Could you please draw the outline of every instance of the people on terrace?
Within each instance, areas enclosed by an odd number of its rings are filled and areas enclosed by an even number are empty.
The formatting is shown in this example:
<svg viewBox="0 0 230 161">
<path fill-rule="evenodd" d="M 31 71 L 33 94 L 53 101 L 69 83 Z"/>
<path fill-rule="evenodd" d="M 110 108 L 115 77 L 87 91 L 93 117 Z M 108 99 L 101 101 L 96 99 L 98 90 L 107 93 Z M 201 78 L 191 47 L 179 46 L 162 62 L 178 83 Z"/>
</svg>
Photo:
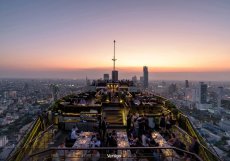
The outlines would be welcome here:
<svg viewBox="0 0 230 161">
<path fill-rule="evenodd" d="M 93 161 L 98 161 L 100 159 L 100 155 L 99 151 L 94 149 L 92 152 L 91 159 Z M 95 147 L 97 147 L 96 145 Z"/>
<path fill-rule="evenodd" d="M 102 132 L 102 137 L 104 140 L 106 132 L 108 124 L 106 121 L 106 117 L 104 117 L 102 121 L 102 126 L 101 124 Z"/>
<path fill-rule="evenodd" d="M 76 130 L 72 129 L 71 135 L 70 139 L 71 137 L 71 141 L 72 139 L 73 141 L 77 139 L 77 137 Z"/>
<path fill-rule="evenodd" d="M 160 119 L 160 127 L 162 131 L 165 131 L 166 129 L 166 121 L 164 113 L 162 113 L 162 115 Z"/>
<path fill-rule="evenodd" d="M 60 157 L 64 157 L 66 152 L 68 152 L 63 149 L 66 148 L 65 143 L 63 141 L 58 147 L 58 149 L 61 149 L 57 151 Z"/>
<path fill-rule="evenodd" d="M 53 150 L 51 155 L 52 157 L 52 161 L 60 161 L 60 157 L 58 153 L 57 154 L 57 150 Z"/>
<path fill-rule="evenodd" d="M 142 136 L 142 145 L 145 147 L 149 146 L 148 141 L 149 143 L 149 140 L 146 135 L 146 133 L 143 133 Z"/>
<path fill-rule="evenodd" d="M 172 146 L 174 146 L 179 143 L 177 142 L 179 141 L 175 134 L 173 133 L 171 133 L 170 138 L 168 141 L 168 144 Z"/>
<path fill-rule="evenodd" d="M 78 131 L 78 128 L 76 126 L 72 126 L 74 127 L 70 130 L 73 131 Z"/>
</svg>

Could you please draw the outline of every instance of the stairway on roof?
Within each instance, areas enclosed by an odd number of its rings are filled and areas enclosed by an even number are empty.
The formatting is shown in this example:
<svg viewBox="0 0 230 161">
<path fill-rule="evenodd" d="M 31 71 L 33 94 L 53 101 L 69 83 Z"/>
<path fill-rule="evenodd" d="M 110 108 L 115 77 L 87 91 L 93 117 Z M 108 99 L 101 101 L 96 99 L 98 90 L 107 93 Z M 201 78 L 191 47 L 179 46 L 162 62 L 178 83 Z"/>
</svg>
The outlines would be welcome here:
<svg viewBox="0 0 230 161">
<path fill-rule="evenodd" d="M 115 128 L 116 129 L 122 128 L 121 129 L 125 127 L 123 119 L 124 111 L 123 113 L 124 108 L 122 107 L 103 107 L 103 117 L 106 117 L 107 124 L 108 122 L 109 124 L 108 128 L 111 129 Z"/>
</svg>

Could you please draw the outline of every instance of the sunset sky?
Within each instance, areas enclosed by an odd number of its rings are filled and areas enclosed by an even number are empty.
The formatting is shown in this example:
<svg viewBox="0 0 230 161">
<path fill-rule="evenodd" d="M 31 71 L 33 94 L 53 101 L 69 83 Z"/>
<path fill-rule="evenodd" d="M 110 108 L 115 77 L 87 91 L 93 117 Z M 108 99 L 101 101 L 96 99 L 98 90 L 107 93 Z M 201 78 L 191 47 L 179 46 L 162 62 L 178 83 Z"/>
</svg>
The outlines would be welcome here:
<svg viewBox="0 0 230 161">
<path fill-rule="evenodd" d="M 121 74 L 119 78 L 131 78 L 132 75 L 140 76 L 144 65 L 149 66 L 150 79 L 163 79 L 226 80 L 230 81 L 230 0 L 135 0 L 98 1 L 92 0 L 41 0 L 37 1 L 25 0 L 16 1 L 0 0 L 0 77 L 53 78 L 83 78 L 87 75 L 90 78 L 101 78 L 103 73 L 112 71 L 113 44 L 113 40 L 117 41 L 116 47 L 117 63 L 118 68 Z"/>
</svg>

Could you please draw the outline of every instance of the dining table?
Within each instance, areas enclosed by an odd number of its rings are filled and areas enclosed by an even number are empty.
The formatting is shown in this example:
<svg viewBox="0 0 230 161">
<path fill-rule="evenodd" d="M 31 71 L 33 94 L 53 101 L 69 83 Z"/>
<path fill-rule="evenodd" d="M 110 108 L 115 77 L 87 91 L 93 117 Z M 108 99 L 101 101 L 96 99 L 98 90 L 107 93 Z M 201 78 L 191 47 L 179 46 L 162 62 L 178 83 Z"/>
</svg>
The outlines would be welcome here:
<svg viewBox="0 0 230 161">
<path fill-rule="evenodd" d="M 130 147 L 127 135 L 128 134 L 124 131 L 118 131 L 116 132 L 117 140 L 117 144 L 119 148 L 121 148 Z M 132 161 L 132 155 L 130 150 L 118 150 L 117 154 L 121 157 L 118 158 L 118 160 L 128 161 Z"/>
<path fill-rule="evenodd" d="M 167 149 L 161 149 L 162 152 L 165 158 L 165 160 L 170 161 L 179 161 L 181 160 L 178 154 L 171 148 L 172 146 L 168 144 L 168 143 L 159 132 L 152 132 L 151 134 L 153 139 L 154 139 L 155 142 L 159 144 L 159 147 L 163 147 Z"/>
<path fill-rule="evenodd" d="M 71 147 L 76 148 L 90 148 L 90 147 L 92 143 L 92 141 L 91 140 L 93 135 L 96 135 L 92 132 L 83 132 L 79 133 L 77 138 L 73 146 Z M 88 151 L 86 150 L 72 150 L 68 153 L 67 158 L 68 158 L 67 161 L 83 161 Z"/>
</svg>

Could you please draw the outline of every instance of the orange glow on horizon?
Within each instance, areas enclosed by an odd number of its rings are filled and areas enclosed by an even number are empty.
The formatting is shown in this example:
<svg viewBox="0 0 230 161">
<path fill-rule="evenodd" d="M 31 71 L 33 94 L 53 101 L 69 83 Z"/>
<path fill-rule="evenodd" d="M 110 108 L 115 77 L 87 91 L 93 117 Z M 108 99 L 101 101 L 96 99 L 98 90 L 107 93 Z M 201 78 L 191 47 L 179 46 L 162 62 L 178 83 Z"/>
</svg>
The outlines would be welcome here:
<svg viewBox="0 0 230 161">
<path fill-rule="evenodd" d="M 104 72 L 112 71 L 112 66 L 108 66 L 106 67 L 84 67 L 86 68 L 80 67 L 41 67 L 37 68 L 33 67 L 29 68 L 28 67 L 24 68 L 25 67 L 19 67 L 15 68 L 13 67 L 7 69 L 16 70 L 35 71 L 85 71 L 89 70 L 100 71 L 106 71 Z M 148 71 L 153 73 L 166 72 L 221 72 L 230 71 L 230 68 L 225 69 L 221 68 L 189 68 L 171 67 L 154 67 L 148 66 Z M 143 72 L 143 66 L 139 66 L 141 67 L 117 67 L 116 70 L 118 70 L 120 72 L 125 72 L 132 73 L 139 72 Z"/>
</svg>

